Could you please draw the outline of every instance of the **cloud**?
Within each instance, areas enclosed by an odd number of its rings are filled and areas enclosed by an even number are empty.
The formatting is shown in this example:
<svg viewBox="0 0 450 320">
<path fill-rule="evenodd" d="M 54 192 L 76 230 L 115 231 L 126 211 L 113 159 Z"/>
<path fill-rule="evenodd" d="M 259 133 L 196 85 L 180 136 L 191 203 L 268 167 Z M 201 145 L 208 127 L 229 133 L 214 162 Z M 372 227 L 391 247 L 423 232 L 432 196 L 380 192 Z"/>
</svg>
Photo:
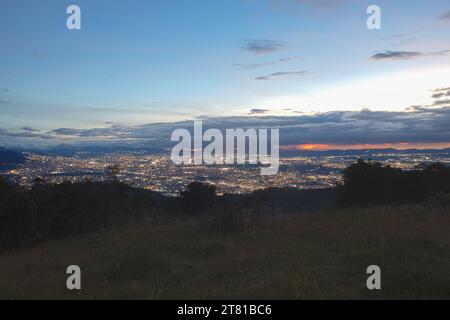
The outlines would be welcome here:
<svg viewBox="0 0 450 320">
<path fill-rule="evenodd" d="M 438 88 L 431 91 L 435 92 L 450 91 L 450 87 L 447 87 L 443 88 Z"/>
<path fill-rule="evenodd" d="M 22 130 L 21 131 L 17 131 L 15 132 L 4 129 L 0 129 L 0 137 L 16 138 L 24 138 L 28 139 L 33 138 L 48 140 L 56 138 L 56 137 L 51 135 L 51 134 L 44 132 L 28 127 L 24 127 L 20 129 Z"/>
<path fill-rule="evenodd" d="M 308 114 L 298 114 L 286 116 L 276 116 L 267 114 L 271 109 L 254 107 L 249 114 L 244 116 L 214 117 L 202 116 L 204 130 L 215 128 L 223 131 L 232 128 L 280 128 L 280 145 L 295 145 L 308 143 L 321 144 L 338 144 L 342 145 L 359 144 L 402 143 L 450 143 L 450 99 L 436 99 L 428 105 L 411 106 L 407 111 L 372 111 L 368 109 L 357 111 L 337 111 Z M 0 128 L 0 137 L 9 142 L 16 141 L 28 142 L 40 139 L 48 141 L 48 144 L 58 144 L 62 141 L 80 149 L 93 144 L 110 148 L 119 148 L 131 150 L 169 150 L 174 144 L 170 139 L 172 133 L 175 129 L 184 128 L 192 131 L 193 121 L 182 121 L 174 123 L 155 123 L 132 126 L 116 123 L 110 123 L 104 127 L 83 129 L 73 128 L 59 128 L 49 131 L 42 131 L 29 127 L 24 127 L 16 133 Z M 442 92 L 447 92 L 449 88 L 442 88 L 431 90 L 431 94 Z"/>
<path fill-rule="evenodd" d="M 262 67 L 269 66 L 274 64 L 273 62 L 270 62 L 266 63 L 253 63 L 245 64 L 237 63 L 232 65 L 240 69 L 254 69 Z"/>
<path fill-rule="evenodd" d="M 427 53 L 414 51 L 397 51 L 387 50 L 384 52 L 378 53 L 371 56 L 370 59 L 377 60 L 406 60 L 413 59 L 426 56 L 439 56 L 446 55 L 450 53 L 450 50 L 442 50 L 440 51 Z"/>
<path fill-rule="evenodd" d="M 38 132 L 40 131 L 31 127 L 22 127 L 21 130 L 29 132 Z"/>
<path fill-rule="evenodd" d="M 438 99 L 439 98 L 446 97 L 450 97 L 450 90 L 446 92 L 439 92 L 432 95 L 432 98 Z"/>
<path fill-rule="evenodd" d="M 435 100 L 431 106 L 427 106 L 430 107 L 441 106 L 446 105 L 450 106 L 450 99 L 438 100 L 442 98 L 450 97 L 450 87 L 445 87 L 443 88 L 439 88 L 432 90 L 433 94 L 430 96 Z"/>
<path fill-rule="evenodd" d="M 352 144 L 359 143 L 432 142 L 450 142 L 450 106 L 440 108 L 418 108 L 412 112 L 393 112 L 364 110 L 358 111 L 336 111 L 332 112 L 291 116 L 276 116 L 262 115 L 258 117 L 251 116 L 233 117 L 204 117 L 203 122 L 204 131 L 210 128 L 216 128 L 223 131 L 228 128 L 280 128 L 280 144 L 285 145 L 290 145 L 306 143 Z M 177 123 L 150 124 L 132 127 L 112 127 L 97 129 L 81 129 L 78 134 L 85 137 L 91 136 L 93 138 L 100 134 L 104 135 L 106 130 L 107 134 L 115 135 L 114 141 L 126 138 L 127 144 L 131 143 L 163 148 L 170 148 L 173 144 L 170 140 L 171 133 L 174 129 L 181 128 L 192 130 L 193 124 L 190 120 Z"/>
<path fill-rule="evenodd" d="M 440 15 L 439 18 L 442 20 L 450 20 L 450 10 Z"/>
<path fill-rule="evenodd" d="M 433 103 L 433 107 L 434 106 L 449 105 L 450 107 L 450 99 L 445 99 L 447 100 L 437 100 Z"/>
<path fill-rule="evenodd" d="M 377 60 L 398 59 L 400 60 L 411 59 L 419 57 L 423 55 L 421 52 L 401 51 L 394 51 L 388 50 L 382 53 L 378 53 L 370 57 L 372 59 Z"/>
<path fill-rule="evenodd" d="M 11 101 L 4 100 L 0 100 L 0 104 L 7 104 Z"/>
<path fill-rule="evenodd" d="M 281 50 L 284 46 L 281 42 L 275 40 L 263 39 L 247 39 L 241 41 L 241 49 L 257 54 L 261 54 L 270 53 Z"/>
<path fill-rule="evenodd" d="M 300 59 L 300 56 L 288 56 L 290 57 L 281 58 L 277 60 L 269 62 L 261 63 L 251 63 L 245 64 L 237 63 L 232 66 L 234 66 L 241 69 L 255 69 L 257 68 L 271 66 L 286 63 Z"/>
<path fill-rule="evenodd" d="M 418 106 L 410 111 L 396 112 L 361 110 L 357 111 L 337 111 L 313 114 L 306 114 L 291 116 L 272 116 L 261 114 L 261 116 L 209 117 L 203 117 L 203 130 L 216 128 L 222 131 L 229 128 L 279 128 L 281 145 L 294 145 L 307 143 L 324 144 L 362 144 L 369 143 L 373 144 L 386 143 L 450 143 L 450 107 L 430 108 Z M 54 144 L 63 141 L 78 148 L 90 147 L 94 141 L 98 146 L 119 148 L 133 150 L 169 150 L 175 144 L 169 140 L 174 129 L 183 128 L 192 131 L 193 125 L 192 120 L 174 123 L 157 123 L 135 126 L 113 125 L 103 128 L 79 129 L 60 128 L 47 132 L 34 132 L 24 131 L 13 133 L 0 130 L 0 135 L 22 139 L 39 137 L 43 139 L 50 139 Z"/>
<path fill-rule="evenodd" d="M 263 76 L 256 77 L 255 80 L 269 80 L 273 78 L 288 76 L 297 76 L 304 75 L 310 73 L 307 71 L 290 71 L 288 72 L 277 72 L 273 73 Z"/>
<path fill-rule="evenodd" d="M 251 115 L 259 114 L 263 114 L 270 111 L 269 109 L 265 109 L 253 108 L 255 109 L 251 109 L 249 113 Z"/>
<path fill-rule="evenodd" d="M 87 138 L 95 138 L 118 139 L 122 139 L 133 138 L 129 131 L 131 128 L 120 124 L 111 124 L 104 128 L 81 129 L 71 128 L 60 128 L 52 130 L 49 133 L 53 135 L 60 136 L 72 137 Z M 138 138 L 135 135 L 134 138 Z"/>
</svg>

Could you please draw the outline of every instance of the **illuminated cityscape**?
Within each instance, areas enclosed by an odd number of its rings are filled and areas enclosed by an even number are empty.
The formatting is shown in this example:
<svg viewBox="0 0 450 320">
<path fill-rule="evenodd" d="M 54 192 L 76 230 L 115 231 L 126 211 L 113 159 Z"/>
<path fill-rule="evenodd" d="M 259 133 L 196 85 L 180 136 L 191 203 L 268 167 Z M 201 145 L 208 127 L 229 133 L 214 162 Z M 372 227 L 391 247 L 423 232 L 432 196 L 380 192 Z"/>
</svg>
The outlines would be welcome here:
<svg viewBox="0 0 450 320">
<path fill-rule="evenodd" d="M 261 176 L 259 168 L 254 166 L 200 166 L 188 165 L 180 166 L 173 164 L 169 156 L 137 153 L 123 153 L 99 154 L 80 153 L 73 156 L 55 156 L 32 154 L 27 154 L 27 162 L 13 169 L 5 170 L 0 172 L 13 182 L 26 187 L 32 186 L 36 178 L 40 178 L 49 183 L 93 181 L 102 181 L 107 179 L 106 168 L 112 165 L 119 165 L 120 171 L 117 176 L 119 180 L 132 186 L 159 192 L 168 195 L 177 195 L 189 182 L 200 181 L 215 185 L 220 193 L 243 193 L 271 187 L 309 189 L 327 188 L 332 187 L 342 180 L 341 174 L 343 169 L 358 159 L 362 155 L 336 155 L 325 153 L 313 156 L 308 155 L 288 157 L 281 157 L 280 162 L 280 170 L 278 174 L 273 176 Z M 371 154 L 364 154 L 364 159 L 370 159 L 399 168 L 410 169 L 422 163 L 439 162 L 450 163 L 450 153 L 447 151 L 427 153 L 397 152 L 378 152 Z"/>
</svg>

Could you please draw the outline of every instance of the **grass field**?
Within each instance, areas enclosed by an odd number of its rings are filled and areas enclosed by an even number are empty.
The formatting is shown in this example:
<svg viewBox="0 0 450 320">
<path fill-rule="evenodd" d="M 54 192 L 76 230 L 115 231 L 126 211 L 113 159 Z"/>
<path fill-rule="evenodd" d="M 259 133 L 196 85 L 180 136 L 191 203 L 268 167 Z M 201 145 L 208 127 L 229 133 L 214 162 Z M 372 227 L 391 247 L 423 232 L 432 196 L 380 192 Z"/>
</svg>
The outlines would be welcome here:
<svg viewBox="0 0 450 320">
<path fill-rule="evenodd" d="M 44 244 L 31 248 L 0 253 L 0 298 L 67 299 L 247 299 L 420 299 L 432 298 L 450 299 L 450 214 L 448 208 L 421 206 L 402 206 L 398 207 L 383 207 L 279 216 L 251 216 L 231 222 L 225 217 L 211 219 L 187 218 L 165 223 L 144 224 L 131 228 L 69 238 Z M 65 286 L 67 265 L 78 264 L 82 270 L 82 291 L 68 291 Z M 382 272 L 382 291 L 369 291 L 366 287 L 366 267 L 373 264 L 380 265 Z"/>
</svg>

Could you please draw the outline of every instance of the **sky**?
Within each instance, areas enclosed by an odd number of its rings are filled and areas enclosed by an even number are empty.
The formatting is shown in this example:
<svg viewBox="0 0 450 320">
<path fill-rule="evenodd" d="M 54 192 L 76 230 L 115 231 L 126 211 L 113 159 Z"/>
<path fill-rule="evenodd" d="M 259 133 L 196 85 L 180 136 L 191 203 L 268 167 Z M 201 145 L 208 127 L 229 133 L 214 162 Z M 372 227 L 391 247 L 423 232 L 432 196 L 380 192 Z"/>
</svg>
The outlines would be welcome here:
<svg viewBox="0 0 450 320">
<path fill-rule="evenodd" d="M 450 24 L 450 0 L 417 1 L 393 0 L 217 0 L 88 0 L 1 0 L 0 5 L 0 145 L 44 146 L 70 142 L 83 143 L 102 141 L 118 143 L 145 142 L 170 139 L 170 128 L 190 125 L 186 120 L 203 119 L 211 125 L 236 127 L 255 124 L 280 127 L 281 141 L 288 147 L 324 148 L 373 145 L 384 146 L 450 146 Z M 81 8 L 81 30 L 68 30 L 66 8 L 74 3 Z M 381 7 L 381 30 L 369 30 L 366 25 L 368 6 L 373 4 Z"/>
</svg>

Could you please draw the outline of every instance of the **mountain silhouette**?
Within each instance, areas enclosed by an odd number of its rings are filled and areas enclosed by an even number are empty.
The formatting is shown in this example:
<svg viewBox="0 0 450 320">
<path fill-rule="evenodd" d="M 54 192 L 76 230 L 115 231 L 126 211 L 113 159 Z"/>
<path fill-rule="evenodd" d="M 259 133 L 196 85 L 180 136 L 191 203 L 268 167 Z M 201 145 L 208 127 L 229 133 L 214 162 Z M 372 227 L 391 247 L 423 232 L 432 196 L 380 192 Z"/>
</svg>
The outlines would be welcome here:
<svg viewBox="0 0 450 320">
<path fill-rule="evenodd" d="M 0 169 L 6 167 L 14 166 L 15 165 L 24 163 L 26 159 L 24 155 L 20 153 L 10 150 L 7 149 L 3 147 L 0 147 Z"/>
</svg>

